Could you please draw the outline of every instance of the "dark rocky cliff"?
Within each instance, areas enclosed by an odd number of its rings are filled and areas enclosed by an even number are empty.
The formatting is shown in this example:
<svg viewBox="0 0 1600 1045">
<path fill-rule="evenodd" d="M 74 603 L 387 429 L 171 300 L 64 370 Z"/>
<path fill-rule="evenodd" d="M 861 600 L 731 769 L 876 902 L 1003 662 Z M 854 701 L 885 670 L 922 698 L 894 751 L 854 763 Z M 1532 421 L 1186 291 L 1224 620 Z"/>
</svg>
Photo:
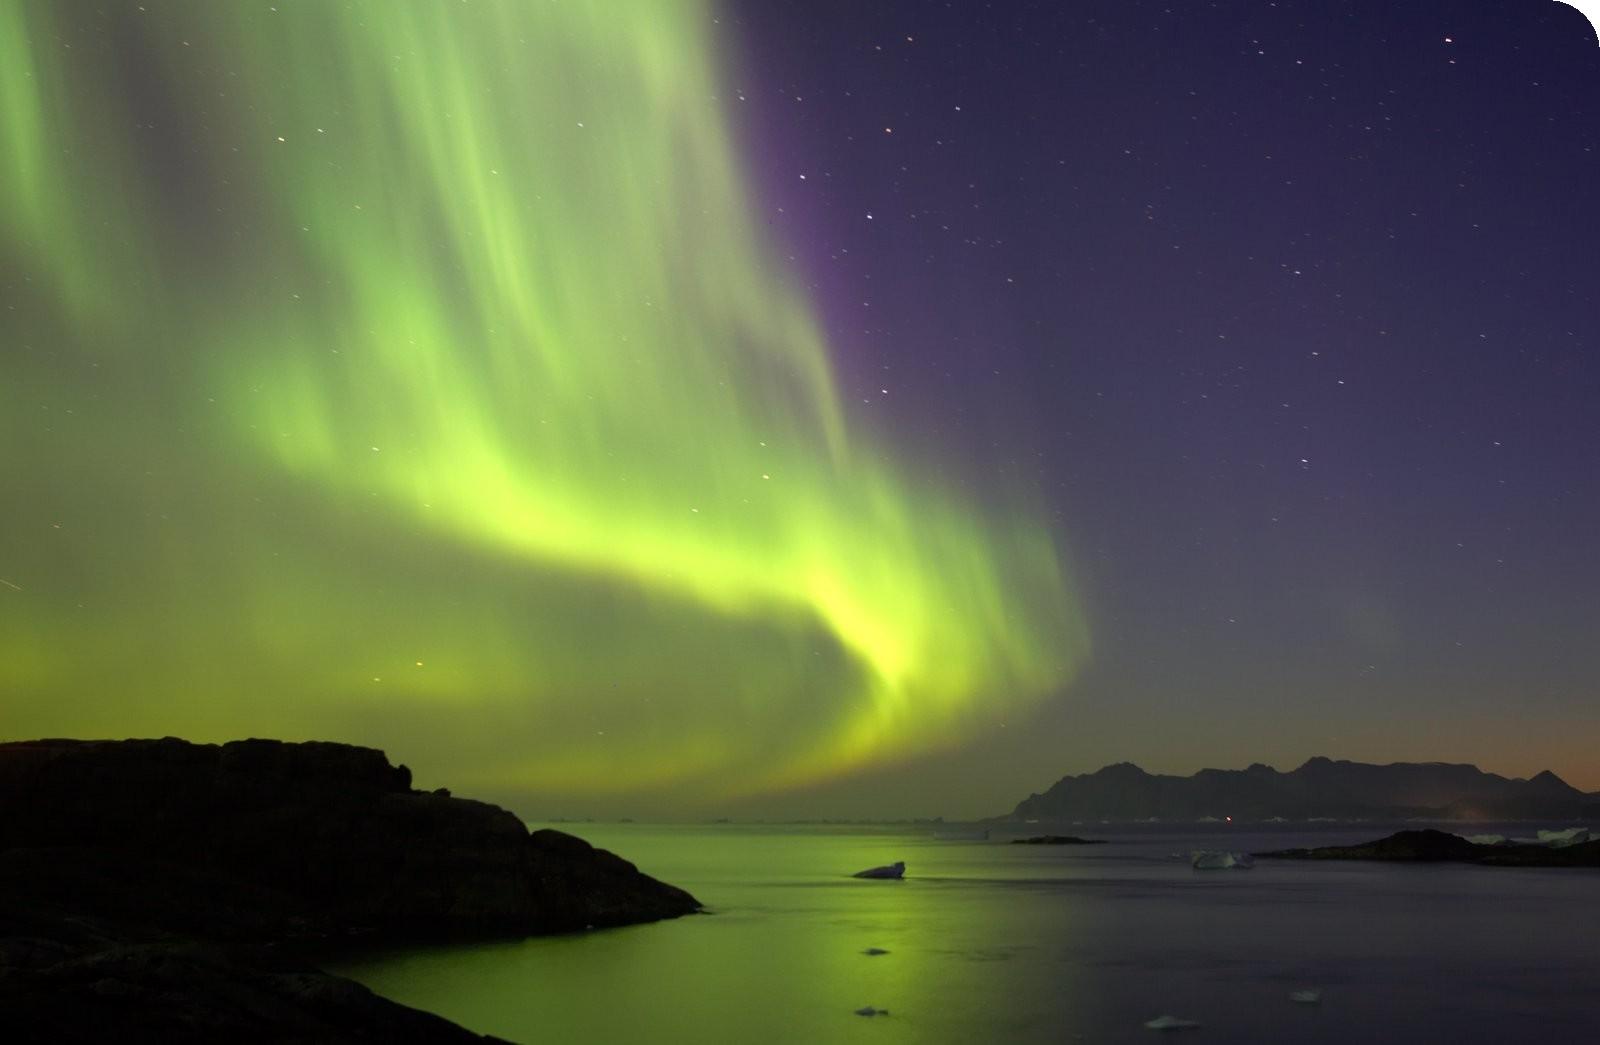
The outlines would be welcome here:
<svg viewBox="0 0 1600 1045">
<path fill-rule="evenodd" d="M 29 1028 L 41 1040 L 95 1040 L 111 1019 L 121 1040 L 454 1040 L 467 1033 L 442 1020 L 388 1002 L 353 984 L 282 956 L 284 944 L 477 938 L 580 930 L 676 917 L 699 909 L 694 897 L 573 836 L 547 830 L 530 833 L 512 813 L 484 803 L 411 789 L 408 769 L 391 765 L 381 751 L 338 744 L 252 740 L 204 746 L 170 739 L 117 741 L 46 740 L 0 744 L 0 1025 Z"/>
<path fill-rule="evenodd" d="M 629 862 L 555 830 L 530 833 L 513 814 L 489 804 L 410 789 L 410 770 L 390 765 L 381 751 L 338 744 L 245 740 L 217 746 L 168 740 L 94 741 L 47 740 L 0 745 L 0 874 L 15 880 L 37 864 L 75 867 L 61 883 L 39 882 L 38 887 L 81 904 L 104 903 L 107 913 L 126 918 L 145 914 L 163 926 L 179 925 L 227 938 L 370 932 L 413 938 L 435 935 L 522 935 L 672 918 L 699 907 L 689 894 L 641 874 Z M 176 895 L 162 883 L 205 880 L 197 909 L 195 888 Z"/>
</svg>

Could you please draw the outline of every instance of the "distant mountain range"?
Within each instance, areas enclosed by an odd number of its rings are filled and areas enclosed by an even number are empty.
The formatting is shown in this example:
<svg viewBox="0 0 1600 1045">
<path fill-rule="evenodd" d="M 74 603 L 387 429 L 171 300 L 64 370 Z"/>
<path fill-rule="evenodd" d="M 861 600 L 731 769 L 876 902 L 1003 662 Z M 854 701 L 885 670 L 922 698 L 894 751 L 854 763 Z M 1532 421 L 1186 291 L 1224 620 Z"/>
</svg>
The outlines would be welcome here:
<svg viewBox="0 0 1600 1045">
<path fill-rule="evenodd" d="M 1303 820 L 1314 818 L 1365 819 L 1523 820 L 1600 818 L 1600 793 L 1590 794 L 1577 790 L 1547 770 L 1527 780 L 1487 773 L 1470 764 L 1428 763 L 1367 764 L 1316 757 L 1288 773 L 1257 763 L 1244 770 L 1204 769 L 1189 777 L 1150 774 L 1132 763 L 1117 763 L 1092 773 L 1062 778 L 1045 792 L 1027 797 L 1005 820 L 1111 821 L 1232 819 L 1236 821 Z"/>
</svg>

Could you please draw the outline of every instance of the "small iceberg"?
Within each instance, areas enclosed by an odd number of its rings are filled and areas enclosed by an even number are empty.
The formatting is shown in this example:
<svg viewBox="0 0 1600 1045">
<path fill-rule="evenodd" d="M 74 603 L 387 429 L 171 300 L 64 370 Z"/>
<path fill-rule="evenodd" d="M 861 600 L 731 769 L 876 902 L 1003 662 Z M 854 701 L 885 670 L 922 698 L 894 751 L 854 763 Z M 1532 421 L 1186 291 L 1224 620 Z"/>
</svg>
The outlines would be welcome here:
<svg viewBox="0 0 1600 1045">
<path fill-rule="evenodd" d="M 1192 866 L 1195 870 L 1241 869 L 1253 868 L 1254 858 L 1250 853 L 1214 850 L 1193 850 L 1190 855 Z"/>
<path fill-rule="evenodd" d="M 890 1014 L 888 1009 L 881 1009 L 868 1005 L 854 1010 L 855 1014 L 864 1017 L 872 1017 L 880 1015 L 886 1016 Z"/>
<path fill-rule="evenodd" d="M 1303 989 L 1290 992 L 1289 997 L 1291 1001 L 1300 1004 L 1320 1004 L 1322 993 L 1321 989 Z"/>
<path fill-rule="evenodd" d="M 1561 848 L 1590 842 L 1590 831 L 1584 827 L 1574 827 L 1563 830 L 1538 830 L 1537 835 L 1539 844 L 1545 845 L 1553 848 Z"/>
<path fill-rule="evenodd" d="M 904 879 L 905 865 L 903 861 L 898 861 L 892 864 L 867 869 L 855 873 L 852 877 L 867 879 Z"/>
<path fill-rule="evenodd" d="M 1180 1018 L 1168 1015 L 1164 1015 L 1144 1022 L 1144 1026 L 1148 1029 L 1159 1031 L 1169 1031 L 1193 1029 L 1199 1028 L 1201 1024 L 1196 1021 Z"/>
<path fill-rule="evenodd" d="M 1478 834 L 1462 836 L 1465 840 L 1475 845 L 1500 846 L 1508 844 L 1508 840 L 1506 836 L 1498 834 Z"/>
</svg>

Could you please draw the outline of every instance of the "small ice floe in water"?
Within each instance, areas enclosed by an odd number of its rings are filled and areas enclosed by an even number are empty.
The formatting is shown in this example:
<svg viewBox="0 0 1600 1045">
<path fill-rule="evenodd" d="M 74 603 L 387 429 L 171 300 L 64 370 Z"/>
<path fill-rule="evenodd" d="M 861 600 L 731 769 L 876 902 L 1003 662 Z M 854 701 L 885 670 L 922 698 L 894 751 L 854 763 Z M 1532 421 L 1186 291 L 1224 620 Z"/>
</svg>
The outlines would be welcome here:
<svg viewBox="0 0 1600 1045">
<path fill-rule="evenodd" d="M 1498 834 L 1477 834 L 1462 836 L 1469 842 L 1476 845 L 1499 846 L 1509 844 L 1506 836 Z"/>
<path fill-rule="evenodd" d="M 1248 869 L 1254 866 L 1254 858 L 1250 853 L 1212 850 L 1196 850 L 1191 852 L 1192 867 L 1197 870 L 1234 869 Z"/>
<path fill-rule="evenodd" d="M 852 877 L 868 879 L 902 879 L 905 871 L 905 865 L 903 861 L 898 861 L 893 864 L 871 868 L 857 872 Z"/>
<path fill-rule="evenodd" d="M 1322 991 L 1318 989 L 1303 989 L 1290 992 L 1289 999 L 1297 1004 L 1317 1004 L 1321 1002 Z"/>
<path fill-rule="evenodd" d="M 1195 1029 L 1201 1026 L 1197 1021 L 1189 1020 L 1168 1015 L 1164 1015 L 1144 1022 L 1144 1026 L 1148 1029 L 1159 1031 L 1169 1031 Z"/>
<path fill-rule="evenodd" d="M 871 956 L 878 956 L 890 953 L 888 950 L 877 947 L 870 947 L 860 952 L 864 955 Z"/>
<path fill-rule="evenodd" d="M 1574 827 L 1563 830 L 1538 830 L 1537 835 L 1539 843 L 1555 848 L 1559 848 L 1586 843 L 1590 840 L 1590 831 L 1584 827 Z"/>
<path fill-rule="evenodd" d="M 854 1010 L 855 1014 L 865 1017 L 886 1016 L 890 1014 L 888 1009 L 881 1009 L 868 1005 Z"/>
</svg>

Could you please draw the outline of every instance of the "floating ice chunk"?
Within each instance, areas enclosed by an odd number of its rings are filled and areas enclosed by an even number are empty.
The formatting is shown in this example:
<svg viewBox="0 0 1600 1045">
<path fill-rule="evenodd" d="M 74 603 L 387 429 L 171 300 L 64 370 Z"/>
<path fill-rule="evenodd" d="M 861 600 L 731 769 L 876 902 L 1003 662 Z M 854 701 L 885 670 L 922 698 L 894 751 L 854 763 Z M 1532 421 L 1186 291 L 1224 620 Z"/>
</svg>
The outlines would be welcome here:
<svg viewBox="0 0 1600 1045">
<path fill-rule="evenodd" d="M 1321 1002 L 1322 991 L 1318 989 L 1303 989 L 1290 992 L 1289 997 L 1291 1001 L 1301 1004 L 1317 1004 Z"/>
<path fill-rule="evenodd" d="M 1539 843 L 1552 847 L 1558 848 L 1587 843 L 1590 839 L 1590 831 L 1584 827 L 1574 827 L 1563 830 L 1539 830 L 1537 834 Z"/>
<path fill-rule="evenodd" d="M 1248 869 L 1254 866 L 1254 858 L 1250 853 L 1213 850 L 1193 850 L 1190 855 L 1192 867 L 1197 870 L 1234 869 Z"/>
<path fill-rule="evenodd" d="M 905 865 L 903 861 L 898 861 L 893 864 L 871 868 L 855 873 L 852 877 L 870 879 L 902 879 L 905 871 Z"/>
<path fill-rule="evenodd" d="M 868 1005 L 854 1010 L 855 1014 L 866 1017 L 872 1017 L 880 1015 L 886 1016 L 890 1014 L 888 1009 L 881 1009 Z"/>
<path fill-rule="evenodd" d="M 1478 834 L 1474 835 L 1462 836 L 1469 842 L 1476 845 L 1498 846 L 1509 844 L 1506 836 L 1498 834 Z"/>
<path fill-rule="evenodd" d="M 864 955 L 871 956 L 878 956 L 890 953 L 888 950 L 877 947 L 870 947 L 860 952 Z"/>
<path fill-rule="evenodd" d="M 1196 1021 L 1176 1017 L 1168 1015 L 1164 1015 L 1144 1022 L 1144 1026 L 1148 1029 L 1159 1031 L 1172 1031 L 1198 1028 L 1202 1025 Z"/>
</svg>

